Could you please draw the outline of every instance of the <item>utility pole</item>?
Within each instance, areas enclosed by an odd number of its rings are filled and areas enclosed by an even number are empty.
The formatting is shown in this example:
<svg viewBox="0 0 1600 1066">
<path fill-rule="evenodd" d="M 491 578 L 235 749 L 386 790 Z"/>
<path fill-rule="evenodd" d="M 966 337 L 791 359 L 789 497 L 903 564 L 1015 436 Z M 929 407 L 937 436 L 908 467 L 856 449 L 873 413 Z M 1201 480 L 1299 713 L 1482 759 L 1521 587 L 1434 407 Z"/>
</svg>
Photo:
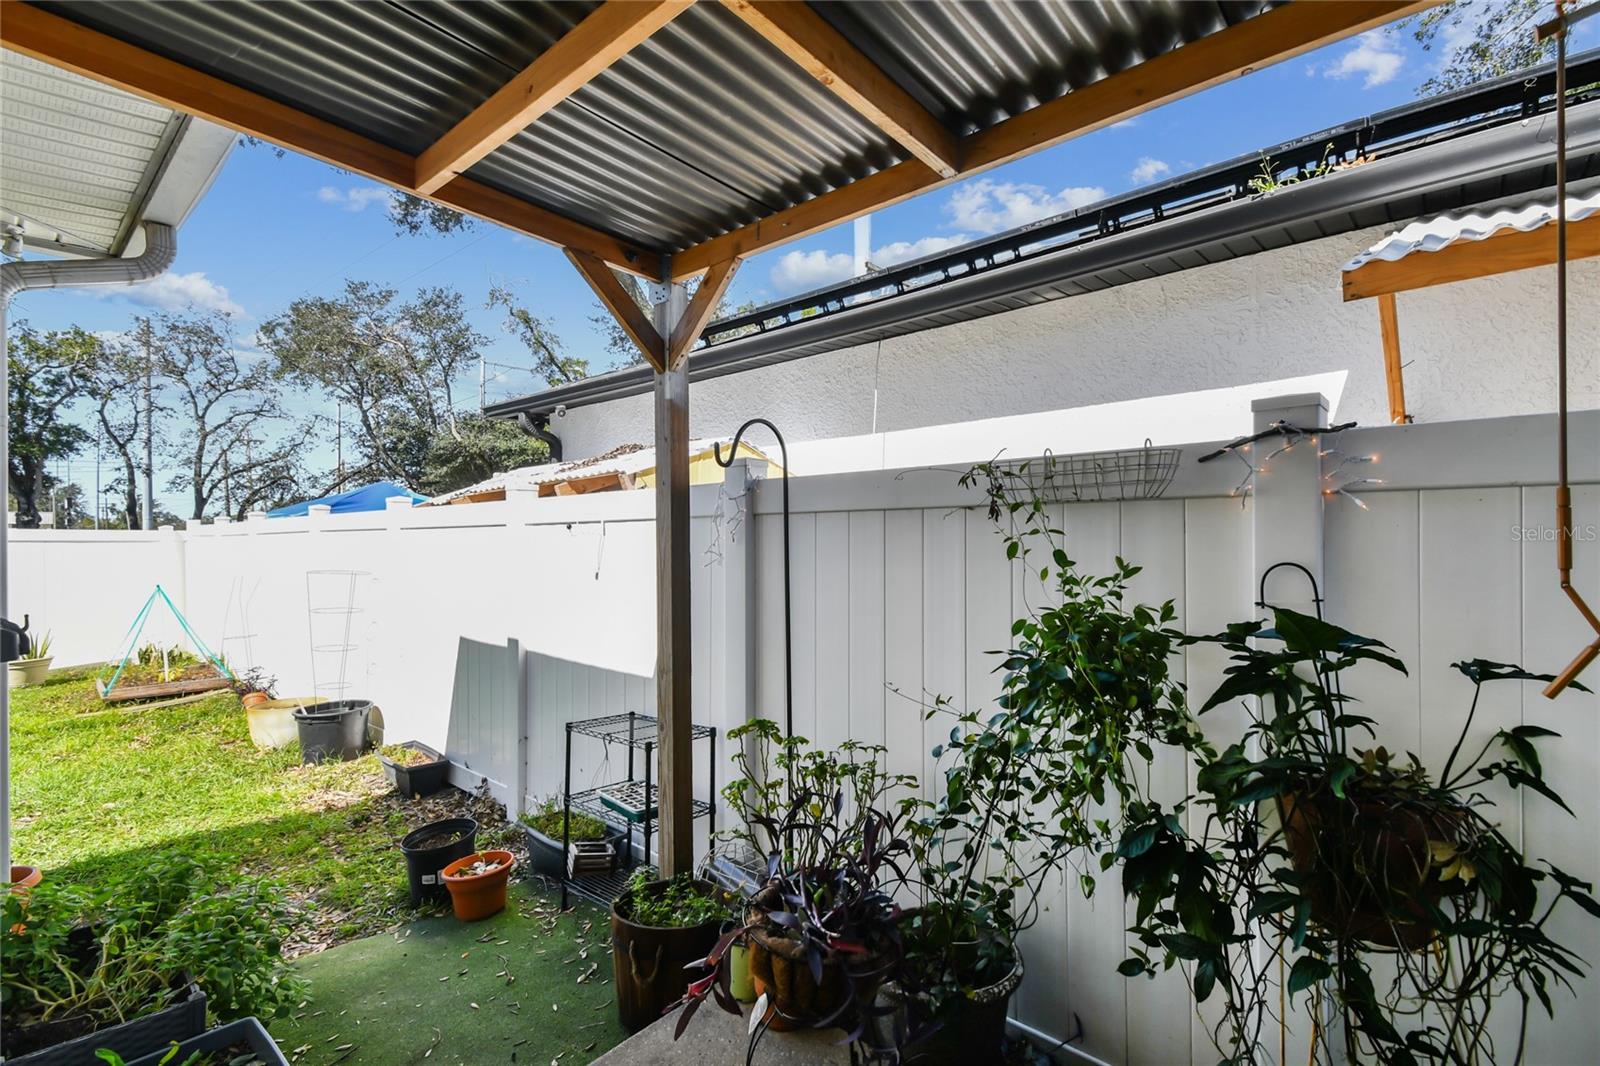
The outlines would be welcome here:
<svg viewBox="0 0 1600 1066">
<path fill-rule="evenodd" d="M 102 470 L 101 466 L 102 454 L 102 427 L 97 419 L 96 423 L 95 470 L 95 486 L 93 528 L 98 531 L 100 527 L 102 500 Z"/>
<path fill-rule="evenodd" d="M 486 408 L 486 357 L 480 353 L 479 398 L 480 413 Z"/>
<path fill-rule="evenodd" d="M 342 401 L 336 403 L 336 487 L 342 490 L 345 477 L 345 471 L 342 448 Z"/>
<path fill-rule="evenodd" d="M 144 394 L 145 415 L 144 436 L 144 509 L 142 529 L 153 530 L 155 526 L 153 483 L 153 353 L 151 347 L 151 331 L 149 318 L 144 318 L 141 332 L 145 358 Z"/>
</svg>

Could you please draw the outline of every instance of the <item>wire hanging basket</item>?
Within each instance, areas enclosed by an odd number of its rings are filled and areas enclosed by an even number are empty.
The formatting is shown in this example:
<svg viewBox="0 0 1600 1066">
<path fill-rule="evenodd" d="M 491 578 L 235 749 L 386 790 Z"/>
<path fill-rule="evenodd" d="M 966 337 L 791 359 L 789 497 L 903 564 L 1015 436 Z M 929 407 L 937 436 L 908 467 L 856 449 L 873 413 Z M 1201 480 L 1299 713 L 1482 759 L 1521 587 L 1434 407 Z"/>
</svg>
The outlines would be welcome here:
<svg viewBox="0 0 1600 1066">
<path fill-rule="evenodd" d="M 993 464 L 997 473 L 1018 488 L 1025 489 L 1028 496 L 1045 503 L 1060 503 L 1155 499 L 1165 492 L 1176 474 L 1182 452 L 1179 448 L 1153 447 L 1147 438 L 1145 447 L 1059 456 L 1047 451 L 1041 456 L 1025 460 L 1000 462 Z"/>
</svg>

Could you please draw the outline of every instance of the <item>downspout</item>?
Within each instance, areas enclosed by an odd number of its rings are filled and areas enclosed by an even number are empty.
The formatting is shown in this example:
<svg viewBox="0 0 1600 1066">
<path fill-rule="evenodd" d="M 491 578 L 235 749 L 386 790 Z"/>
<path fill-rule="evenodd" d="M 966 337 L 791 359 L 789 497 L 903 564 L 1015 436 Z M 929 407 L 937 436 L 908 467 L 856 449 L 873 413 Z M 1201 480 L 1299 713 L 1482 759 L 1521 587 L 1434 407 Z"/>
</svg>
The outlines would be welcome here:
<svg viewBox="0 0 1600 1066">
<path fill-rule="evenodd" d="M 146 248 L 138 257 L 77 260 L 14 262 L 0 266 L 0 353 L 8 354 L 8 316 L 10 300 L 18 293 L 29 290 L 54 288 L 129 285 L 155 278 L 169 267 L 176 256 L 176 235 L 172 226 L 147 221 L 144 225 Z M 9 722 L 9 674 L 0 677 L 0 870 L 9 882 L 11 860 Z M 0 521 L 0 617 L 8 614 L 9 577 L 7 551 L 8 523 Z M 9 359 L 0 360 L 0 422 L 9 427 Z M 0 472 L 9 493 L 9 441 L 7 433 L 0 433 Z"/>
<path fill-rule="evenodd" d="M 563 460 L 562 442 L 559 437 L 549 430 L 550 417 L 548 413 L 530 413 L 523 412 L 518 415 L 518 423 L 525 433 L 548 444 L 551 462 L 559 462 Z"/>
</svg>

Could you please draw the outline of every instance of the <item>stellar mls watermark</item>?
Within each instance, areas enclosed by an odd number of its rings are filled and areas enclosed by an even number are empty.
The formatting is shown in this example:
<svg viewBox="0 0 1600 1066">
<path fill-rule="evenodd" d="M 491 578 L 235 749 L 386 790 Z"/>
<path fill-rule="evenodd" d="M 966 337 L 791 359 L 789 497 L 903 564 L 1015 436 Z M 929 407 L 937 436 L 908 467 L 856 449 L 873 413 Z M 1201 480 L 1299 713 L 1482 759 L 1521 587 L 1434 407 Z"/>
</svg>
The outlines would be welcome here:
<svg viewBox="0 0 1600 1066">
<path fill-rule="evenodd" d="M 1559 527 L 1554 524 L 1539 524 L 1535 525 L 1512 525 L 1511 530 L 1512 542 L 1523 543 L 1532 543 L 1555 542 L 1558 538 Z M 1569 527 L 1569 539 L 1575 543 L 1594 542 L 1600 539 L 1600 524 L 1591 523 Z"/>
</svg>

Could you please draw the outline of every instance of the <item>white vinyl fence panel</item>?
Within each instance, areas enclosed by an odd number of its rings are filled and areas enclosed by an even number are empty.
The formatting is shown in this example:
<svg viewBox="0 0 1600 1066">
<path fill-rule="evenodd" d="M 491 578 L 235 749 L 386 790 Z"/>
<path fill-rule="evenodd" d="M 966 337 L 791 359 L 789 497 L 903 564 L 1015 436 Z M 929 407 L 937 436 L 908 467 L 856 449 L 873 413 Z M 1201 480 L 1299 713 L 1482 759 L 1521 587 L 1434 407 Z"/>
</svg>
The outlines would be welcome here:
<svg viewBox="0 0 1600 1066">
<path fill-rule="evenodd" d="M 447 749 L 463 785 L 485 779 L 515 807 L 560 795 L 568 721 L 654 709 L 653 494 L 642 492 L 210 527 L 166 538 L 119 534 L 104 542 L 23 533 L 14 541 L 12 606 L 48 620 L 65 658 L 95 658 L 160 575 L 202 631 L 235 662 L 276 672 L 286 693 L 309 691 L 318 642 L 308 573 L 358 570 L 346 668 L 348 693 L 377 701 L 392 739 L 413 737 Z M 1147 604 L 1173 599 L 1181 628 L 1203 634 L 1256 615 L 1257 575 L 1277 559 L 1304 556 L 1317 563 L 1331 620 L 1394 646 L 1410 673 L 1367 670 L 1350 689 L 1379 724 L 1377 742 L 1439 765 L 1466 712 L 1469 686 L 1449 665 L 1474 656 L 1557 670 L 1589 639 L 1555 584 L 1550 476 L 1553 418 L 1353 430 L 1339 442 L 1344 451 L 1379 454 L 1363 510 L 1347 497 L 1322 498 L 1285 463 L 1245 498 L 1230 496 L 1244 469 L 1233 459 L 1196 466 L 1207 445 L 1190 446 L 1177 479 L 1163 500 L 1052 505 L 1072 557 L 1090 572 L 1106 572 L 1119 555 L 1142 566 L 1133 590 Z M 998 693 L 995 652 L 1008 646 L 1010 622 L 1047 601 L 1038 577 L 1008 563 L 978 498 L 946 470 L 919 470 L 794 479 L 790 562 L 794 728 L 825 747 L 848 738 L 885 745 L 891 770 L 917 775 L 929 796 L 942 778 L 930 752 L 950 726 L 925 709 L 939 698 L 981 709 Z M 1059 871 L 1045 885 L 1039 920 L 1022 941 L 1029 975 L 1014 1000 L 1016 1022 L 1091 1059 L 1114 1064 L 1214 1063 L 1214 1009 L 1196 1010 L 1178 971 L 1129 982 L 1116 974 L 1131 919 L 1114 870 L 1085 898 L 1079 883 L 1088 863 Z M 725 484 L 692 491 L 693 716 L 721 731 L 755 716 L 784 720 L 786 681 L 781 483 L 759 481 L 747 489 L 740 470 Z M 1552 704 L 1531 685 L 1508 684 L 1487 691 L 1467 746 L 1517 722 L 1544 724 L 1564 735 L 1545 747 L 1546 774 L 1578 814 L 1572 818 L 1537 797 L 1496 796 L 1509 835 L 1579 876 L 1600 882 L 1600 697 L 1571 692 Z M 1556 1021 L 1531 1024 L 1527 1062 L 1538 1066 L 1592 1061 L 1600 1039 L 1600 983 L 1588 977 L 1557 999 Z M 1600 601 L 1600 413 L 1574 418 L 1579 581 L 1590 602 Z M 627 751 L 575 740 L 571 784 L 582 789 L 627 775 Z M 1180 674 L 1197 704 L 1220 683 L 1227 660 L 1215 646 L 1184 650 Z M 1183 760 L 1163 752 L 1148 773 L 1157 799 L 1179 799 L 1192 776 Z M 1600 963 L 1600 929 L 1574 912 L 1557 919 L 1555 935 Z M 1244 710 L 1222 707 L 1201 719 L 1207 734 L 1221 741 L 1238 733 Z M 1306 1061 L 1307 1027 L 1298 1011 L 1283 1038 L 1287 1062 Z M 711 785 L 703 741 L 694 750 L 697 795 Z M 1274 576 L 1273 595 L 1296 605 L 1310 593 Z M 720 737 L 714 760 L 719 784 L 732 769 Z"/>
</svg>

